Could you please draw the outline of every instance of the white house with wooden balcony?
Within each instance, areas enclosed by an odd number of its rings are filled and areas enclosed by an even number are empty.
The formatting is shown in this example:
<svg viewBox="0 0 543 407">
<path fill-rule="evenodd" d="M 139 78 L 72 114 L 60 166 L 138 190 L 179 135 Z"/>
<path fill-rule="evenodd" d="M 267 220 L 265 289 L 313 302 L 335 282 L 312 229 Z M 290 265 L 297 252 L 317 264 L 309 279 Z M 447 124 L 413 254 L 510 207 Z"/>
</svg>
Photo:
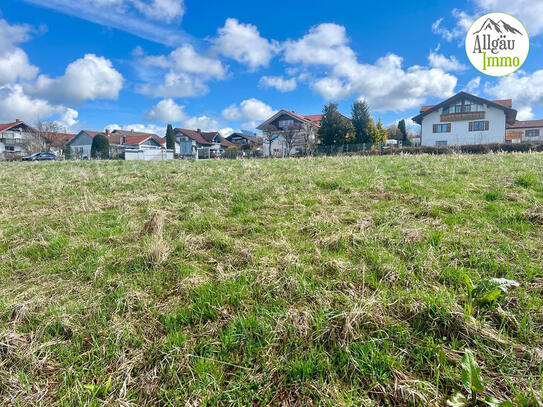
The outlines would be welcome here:
<svg viewBox="0 0 543 407">
<path fill-rule="evenodd" d="M 460 92 L 454 96 L 436 105 L 421 107 L 420 114 L 412 119 L 421 126 L 421 146 L 439 146 L 506 143 L 506 128 L 515 124 L 517 112 L 512 106 L 512 100 L 489 100 L 464 92 Z"/>
</svg>

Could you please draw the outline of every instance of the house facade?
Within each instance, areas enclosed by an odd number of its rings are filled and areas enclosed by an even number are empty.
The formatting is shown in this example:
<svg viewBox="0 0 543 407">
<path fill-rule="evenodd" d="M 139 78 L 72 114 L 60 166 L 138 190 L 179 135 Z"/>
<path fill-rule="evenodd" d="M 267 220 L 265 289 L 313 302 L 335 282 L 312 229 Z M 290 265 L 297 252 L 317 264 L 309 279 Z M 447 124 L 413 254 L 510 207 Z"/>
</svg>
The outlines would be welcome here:
<svg viewBox="0 0 543 407">
<path fill-rule="evenodd" d="M 543 120 L 531 120 L 529 121 L 516 121 L 515 123 L 507 125 L 506 134 L 506 143 L 517 143 L 526 142 L 543 141 Z"/>
<path fill-rule="evenodd" d="M 421 126 L 421 146 L 442 146 L 502 143 L 506 143 L 506 128 L 516 122 L 517 111 L 513 109 L 511 100 L 496 100 L 492 101 L 469 94 L 465 92 L 461 92 L 437 105 L 421 107 L 420 114 L 412 119 Z"/>
<path fill-rule="evenodd" d="M 317 141 L 317 134 L 323 115 L 309 115 L 305 116 L 295 112 L 287 110 L 281 110 L 257 127 L 263 134 L 263 142 L 262 151 L 265 156 L 282 157 L 294 155 L 298 153 L 304 153 L 315 146 Z"/>
<path fill-rule="evenodd" d="M 3 124 L 0 124 L 0 159 L 4 160 L 9 159 L 18 159 L 29 154 L 45 151 L 46 147 L 46 141 L 39 131 L 31 126 L 20 120 L 16 120 L 15 122 Z"/>
<path fill-rule="evenodd" d="M 105 132 L 85 130 L 80 131 L 68 144 L 70 146 L 73 158 L 80 159 L 91 159 L 92 140 L 98 135 L 103 135 L 108 139 L 110 146 L 110 158 L 120 158 L 126 150 L 162 150 L 162 144 L 157 140 L 158 136 L 154 134 L 120 130 L 116 130 L 111 133 L 107 128 Z"/>
<path fill-rule="evenodd" d="M 179 144 L 179 156 L 187 158 L 213 158 L 220 157 L 228 147 L 235 145 L 225 138 L 221 136 L 219 132 L 203 132 L 199 130 L 194 130 L 175 128 L 174 131 L 176 140 Z"/>
<path fill-rule="evenodd" d="M 244 133 L 235 132 L 225 138 L 232 143 L 241 151 L 249 153 L 250 152 L 255 152 L 262 153 L 263 141 L 262 137 L 258 137 L 256 134 L 252 136 Z"/>
<path fill-rule="evenodd" d="M 69 142 L 74 138 L 75 138 L 76 134 L 65 133 L 51 132 L 44 132 L 42 133 L 45 138 L 47 147 L 49 151 L 53 153 L 58 157 L 64 156 Z"/>
</svg>

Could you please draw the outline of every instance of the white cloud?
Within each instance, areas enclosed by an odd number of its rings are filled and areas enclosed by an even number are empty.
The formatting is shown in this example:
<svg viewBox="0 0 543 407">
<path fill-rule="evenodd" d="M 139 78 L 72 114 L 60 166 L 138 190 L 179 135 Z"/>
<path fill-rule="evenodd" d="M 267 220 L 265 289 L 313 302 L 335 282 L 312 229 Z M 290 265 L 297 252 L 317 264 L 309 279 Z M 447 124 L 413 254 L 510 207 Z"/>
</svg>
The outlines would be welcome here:
<svg viewBox="0 0 543 407">
<path fill-rule="evenodd" d="M 505 12 L 512 15 L 520 20 L 525 26 L 530 35 L 538 35 L 543 33 L 543 0 L 476 0 L 477 5 L 481 8 L 481 10 L 486 12 L 495 11 Z"/>
<path fill-rule="evenodd" d="M 513 99 L 514 106 L 519 112 L 519 118 L 527 119 L 533 117 L 532 108 L 536 106 L 543 106 L 543 70 L 539 70 L 531 74 L 521 71 L 500 79 L 492 85 L 487 83 L 485 87 L 485 92 L 499 99 Z"/>
<path fill-rule="evenodd" d="M 278 51 L 278 44 L 274 41 L 270 41 L 260 36 L 260 33 L 255 25 L 239 23 L 237 19 L 229 18 L 226 21 L 224 26 L 218 29 L 218 37 L 211 39 L 217 52 L 224 56 L 246 65 L 253 70 L 261 66 L 268 66 L 271 59 Z"/>
<path fill-rule="evenodd" d="M 222 110 L 222 115 L 226 120 L 233 121 L 245 121 L 241 126 L 241 128 L 254 129 L 258 124 L 272 116 L 277 112 L 260 100 L 253 98 L 242 101 L 239 105 L 232 105 Z"/>
<path fill-rule="evenodd" d="M 63 76 L 55 78 L 51 78 L 45 75 L 40 75 L 35 84 L 29 85 L 25 88 L 26 92 L 32 95 L 44 98 L 55 103 L 81 103 L 87 100 L 102 99 L 117 99 L 124 82 L 124 78 L 119 72 L 115 70 L 110 60 L 91 54 L 87 54 L 82 58 L 75 61 L 68 65 Z"/>
<path fill-rule="evenodd" d="M 157 104 L 144 114 L 143 118 L 145 121 L 154 122 L 169 123 L 182 121 L 186 116 L 183 109 L 184 107 L 176 104 L 172 99 L 164 99 L 157 103 Z"/>
<path fill-rule="evenodd" d="M 449 42 L 455 39 L 463 38 L 466 35 L 467 31 L 476 18 L 470 15 L 463 11 L 456 9 L 452 9 L 452 15 L 456 21 L 455 25 L 452 29 L 448 29 L 442 26 L 444 18 L 440 18 L 432 25 L 432 29 L 433 33 L 439 35 L 444 39 Z"/>
<path fill-rule="evenodd" d="M 206 115 L 202 115 L 197 117 L 191 117 L 187 119 L 183 122 L 183 127 L 190 129 L 199 129 L 203 131 L 217 131 L 220 127 L 219 121 Z"/>
<path fill-rule="evenodd" d="M 15 45 L 29 40 L 33 31 L 32 27 L 25 25 L 11 25 L 6 21 L 0 18 L 0 85 L 11 84 L 15 83 L 18 79 L 29 80 L 35 78 L 38 72 L 38 68 L 30 64 L 27 54 L 20 48 Z"/>
<path fill-rule="evenodd" d="M 281 76 L 263 76 L 259 82 L 261 86 L 266 87 L 272 87 L 282 92 L 289 92 L 295 90 L 297 86 L 296 78 L 292 78 L 286 79 Z"/>
<path fill-rule="evenodd" d="M 232 105 L 226 108 L 222 112 L 222 116 L 227 120 L 233 121 L 246 120 L 252 121 L 265 120 L 267 119 L 276 113 L 270 106 L 259 100 L 254 98 L 250 98 L 241 102 L 239 106 L 236 105 Z"/>
<path fill-rule="evenodd" d="M 472 23 L 479 17 L 484 14 L 490 12 L 504 12 L 512 15 L 520 20 L 525 26 L 530 35 L 535 36 L 543 33 L 543 0 L 474 0 L 475 6 L 472 15 L 457 9 L 452 10 L 452 15 L 456 21 L 452 28 L 447 28 L 443 27 L 444 18 L 440 18 L 433 24 L 432 29 L 434 33 L 440 35 L 447 41 L 451 41 L 457 39 L 463 39 Z"/>
<path fill-rule="evenodd" d="M 19 119 L 32 123 L 56 115 L 60 116 L 61 119 L 70 119 L 74 120 L 77 116 L 76 112 L 63 106 L 53 105 L 46 100 L 38 98 L 33 98 L 25 94 L 22 86 L 18 84 L 0 86 L 0 121 L 5 122 L 10 122 Z"/>
<path fill-rule="evenodd" d="M 63 113 L 59 115 L 59 119 L 57 121 L 60 125 L 68 129 L 74 126 L 78 123 L 77 119 L 79 114 L 76 110 L 70 108 L 66 108 L 66 109 Z"/>
<path fill-rule="evenodd" d="M 430 69 L 419 66 L 414 66 L 404 70 L 402 66 L 402 58 L 392 53 L 378 60 L 374 65 L 359 63 L 355 60 L 347 60 L 339 62 L 334 68 L 330 76 L 319 79 L 313 85 L 315 90 L 327 99 L 342 99 L 351 95 L 356 94 L 367 99 L 373 109 L 378 111 L 395 110 L 403 110 L 419 106 L 429 97 L 435 97 L 444 98 L 452 95 L 457 82 L 457 78 L 439 69 Z"/>
<path fill-rule="evenodd" d="M 531 107 L 523 107 L 519 109 L 518 108 L 517 119 L 518 120 L 529 120 L 534 119 L 534 114 Z"/>
<path fill-rule="evenodd" d="M 222 128 L 218 130 L 219 132 L 222 137 L 226 137 L 234 133 L 234 129 L 229 127 L 227 128 Z"/>
<path fill-rule="evenodd" d="M 224 79 L 227 74 L 227 68 L 216 58 L 206 56 L 197 53 L 191 45 L 186 44 L 171 52 L 169 55 L 152 56 L 144 57 L 141 61 L 143 66 L 150 71 L 144 73 L 151 78 L 158 77 L 164 80 L 160 83 L 148 83 L 139 87 L 139 92 L 150 95 L 154 97 L 185 97 L 200 96 L 208 92 L 209 88 L 206 84 L 207 81 Z M 158 74 L 153 73 L 154 69 L 158 71 Z"/>
<path fill-rule="evenodd" d="M 184 13 L 184 7 L 183 0 L 155 0 L 149 1 L 135 0 L 131 0 L 135 7 L 144 15 L 149 18 L 156 20 L 170 22 L 175 19 L 181 18 Z"/>
<path fill-rule="evenodd" d="M 298 63 L 318 65 L 335 65 L 339 61 L 347 59 L 353 59 L 355 55 L 351 48 L 346 45 L 349 41 L 347 37 L 345 27 L 331 23 L 325 23 L 312 27 L 306 35 L 300 39 L 295 41 L 291 40 L 286 41 L 283 46 L 285 60 L 290 63 L 294 64 Z"/>
<path fill-rule="evenodd" d="M 307 34 L 297 41 L 289 40 L 284 45 L 284 59 L 289 63 L 306 66 L 324 66 L 329 68 L 326 76 L 316 77 L 312 75 L 305 75 L 304 80 L 309 82 L 311 87 L 326 99 L 343 99 L 354 95 L 367 99 L 374 110 L 402 110 L 418 106 L 430 97 L 446 97 L 452 95 L 458 79 L 440 69 L 417 66 L 402 69 L 402 57 L 393 54 L 389 54 L 377 60 L 375 64 L 365 64 L 358 61 L 355 52 L 348 46 L 349 40 L 344 27 L 336 24 L 326 23 L 311 28 Z"/>
<path fill-rule="evenodd" d="M 172 46 L 188 40 L 189 36 L 177 27 L 168 25 L 170 23 L 178 22 L 184 14 L 184 4 L 182 0 L 60 0 L 23 0 L 23 1 L 43 7 L 78 18 L 115 29 L 125 31 L 148 40 Z"/>
<path fill-rule="evenodd" d="M 446 72 L 464 71 L 468 68 L 464 64 L 460 63 L 454 55 L 448 58 L 444 55 L 436 52 L 430 52 L 428 59 L 429 63 L 432 68 L 440 69 Z"/>
<path fill-rule="evenodd" d="M 470 93 L 474 93 L 479 89 L 481 81 L 481 77 L 478 76 L 470 80 L 464 89 L 466 92 Z"/>
<path fill-rule="evenodd" d="M 110 131 L 117 130 L 122 130 L 138 132 L 149 133 L 155 134 L 161 137 L 165 135 L 166 131 L 166 127 L 152 124 L 133 124 L 125 125 L 111 124 L 106 126 L 104 130 L 109 128 Z"/>
</svg>

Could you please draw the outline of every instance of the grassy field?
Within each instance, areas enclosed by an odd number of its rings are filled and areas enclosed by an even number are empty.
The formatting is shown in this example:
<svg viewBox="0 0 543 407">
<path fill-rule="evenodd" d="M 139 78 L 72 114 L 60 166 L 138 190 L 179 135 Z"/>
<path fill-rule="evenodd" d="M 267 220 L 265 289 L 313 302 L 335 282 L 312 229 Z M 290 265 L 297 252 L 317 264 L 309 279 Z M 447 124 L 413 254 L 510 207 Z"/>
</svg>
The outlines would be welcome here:
<svg viewBox="0 0 543 407">
<path fill-rule="evenodd" d="M 537 405 L 543 391 L 543 154 L 491 154 L 482 156 L 414 156 L 235 161 L 8 163 L 0 163 L 0 405 L 88 406 L 111 405 L 253 405 L 394 406 L 405 405 L 442 406 L 453 393 L 463 391 L 459 361 L 469 347 L 482 369 L 486 395 L 512 400 L 519 406 Z M 512 278 L 521 284 L 492 307 L 475 306 L 469 316 L 465 274 L 476 284 L 489 277 Z"/>
</svg>

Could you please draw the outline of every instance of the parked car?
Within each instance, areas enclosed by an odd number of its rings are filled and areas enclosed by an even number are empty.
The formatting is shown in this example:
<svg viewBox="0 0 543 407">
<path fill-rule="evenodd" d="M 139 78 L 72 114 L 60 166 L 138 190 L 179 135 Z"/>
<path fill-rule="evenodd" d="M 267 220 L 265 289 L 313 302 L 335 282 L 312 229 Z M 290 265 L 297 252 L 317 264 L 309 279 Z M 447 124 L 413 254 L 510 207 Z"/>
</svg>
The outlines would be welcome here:
<svg viewBox="0 0 543 407">
<path fill-rule="evenodd" d="M 39 153 L 35 153 L 28 156 L 22 158 L 22 161 L 53 161 L 56 159 L 56 155 L 52 153 L 46 152 L 43 152 Z"/>
</svg>

